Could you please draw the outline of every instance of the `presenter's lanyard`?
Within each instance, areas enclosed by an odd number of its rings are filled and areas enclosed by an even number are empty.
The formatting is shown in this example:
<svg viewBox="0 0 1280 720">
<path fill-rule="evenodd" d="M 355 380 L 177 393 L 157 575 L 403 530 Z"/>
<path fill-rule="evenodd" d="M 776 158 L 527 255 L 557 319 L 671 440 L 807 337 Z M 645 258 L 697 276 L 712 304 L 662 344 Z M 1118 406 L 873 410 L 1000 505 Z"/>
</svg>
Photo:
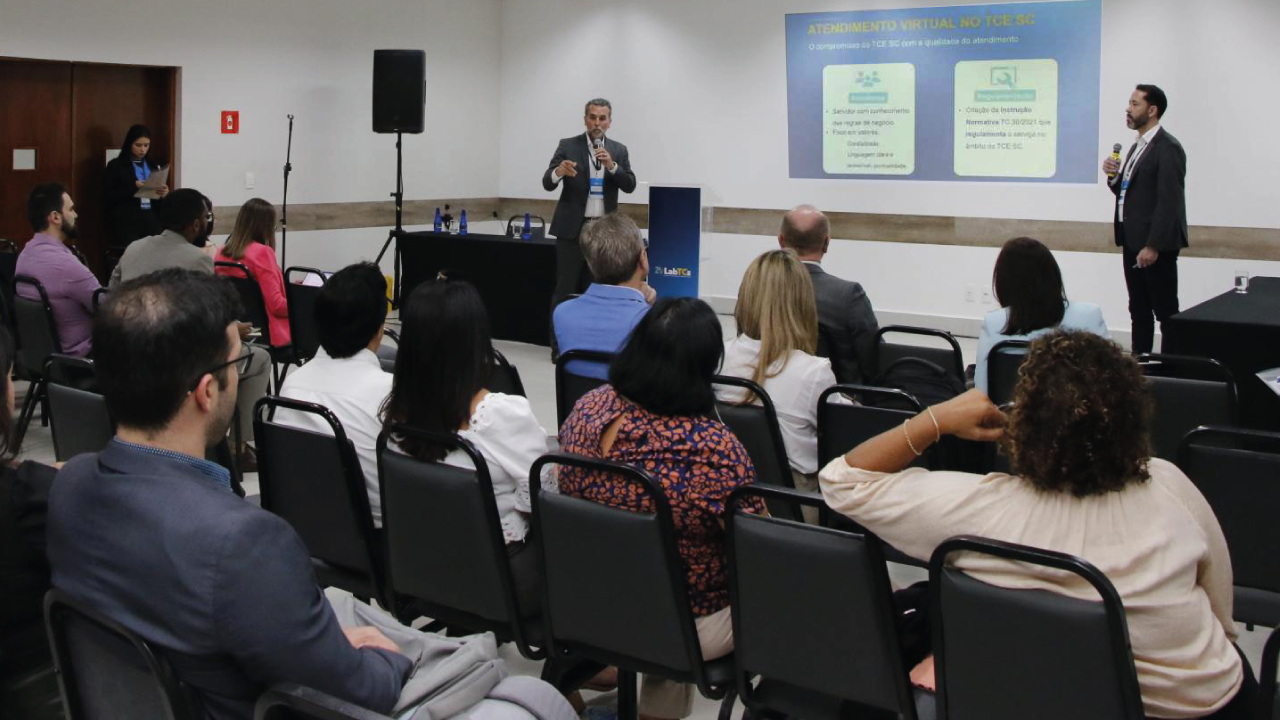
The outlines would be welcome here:
<svg viewBox="0 0 1280 720">
<path fill-rule="evenodd" d="M 1129 163 L 1125 168 L 1122 176 L 1121 189 L 1119 203 L 1121 207 L 1121 218 L 1123 221 L 1123 207 L 1132 176 L 1145 151 L 1150 144 L 1150 141 L 1146 141 L 1140 138 L 1138 147 L 1134 151 Z"/>
</svg>

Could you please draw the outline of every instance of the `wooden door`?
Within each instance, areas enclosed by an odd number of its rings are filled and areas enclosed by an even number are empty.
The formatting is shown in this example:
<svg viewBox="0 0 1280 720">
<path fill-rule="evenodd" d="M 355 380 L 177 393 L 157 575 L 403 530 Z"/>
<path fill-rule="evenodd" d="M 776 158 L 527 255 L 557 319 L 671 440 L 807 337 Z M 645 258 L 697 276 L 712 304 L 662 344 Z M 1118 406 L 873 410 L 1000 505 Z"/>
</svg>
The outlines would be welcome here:
<svg viewBox="0 0 1280 720">
<path fill-rule="evenodd" d="M 71 64 L 0 59 L 0 237 L 21 244 L 32 238 L 33 232 L 26 216 L 26 203 L 31 190 L 38 184 L 55 181 L 71 187 L 73 160 L 71 142 Z M 14 170 L 14 149 L 35 149 L 35 170 Z"/>
</svg>

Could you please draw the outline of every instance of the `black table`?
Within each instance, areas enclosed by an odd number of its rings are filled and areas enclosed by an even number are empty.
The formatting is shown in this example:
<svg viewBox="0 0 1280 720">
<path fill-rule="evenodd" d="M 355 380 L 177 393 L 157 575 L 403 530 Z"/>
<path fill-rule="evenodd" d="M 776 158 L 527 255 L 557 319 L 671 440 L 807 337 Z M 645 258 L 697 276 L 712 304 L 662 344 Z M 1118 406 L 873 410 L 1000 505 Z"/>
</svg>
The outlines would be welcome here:
<svg viewBox="0 0 1280 720">
<path fill-rule="evenodd" d="M 1227 292 L 1169 318 L 1165 322 L 1167 334 L 1162 347 L 1162 352 L 1213 358 L 1225 364 L 1232 372 L 1236 380 L 1240 396 L 1241 421 L 1247 426 L 1280 431 L 1280 398 L 1256 376 L 1256 372 L 1280 366 L 1280 278 L 1258 277 L 1252 279 L 1247 293 Z"/>
<path fill-rule="evenodd" d="M 550 310 L 556 275 L 555 240 L 540 239 L 528 241 L 514 240 L 503 235 L 478 234 L 458 235 L 430 232 L 411 232 L 402 234 L 397 244 L 401 262 L 400 300 L 405 303 L 416 284 L 434 280 L 439 272 L 446 271 L 453 277 L 465 279 L 477 287 L 488 311 L 493 338 L 547 346 L 550 340 Z"/>
</svg>

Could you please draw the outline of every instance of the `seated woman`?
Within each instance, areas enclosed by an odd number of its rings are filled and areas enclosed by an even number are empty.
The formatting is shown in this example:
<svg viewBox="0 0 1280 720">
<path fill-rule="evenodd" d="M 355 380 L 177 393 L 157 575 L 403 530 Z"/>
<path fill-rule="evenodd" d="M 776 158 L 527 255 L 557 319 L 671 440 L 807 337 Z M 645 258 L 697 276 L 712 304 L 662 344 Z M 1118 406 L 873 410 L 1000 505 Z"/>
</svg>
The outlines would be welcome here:
<svg viewBox="0 0 1280 720">
<path fill-rule="evenodd" d="M 580 398 L 559 433 L 562 451 L 642 466 L 659 482 L 671 506 L 689 597 L 704 658 L 713 660 L 732 651 L 732 629 L 728 603 L 724 529 L 725 500 L 734 489 L 753 482 L 755 474 L 748 454 L 733 433 L 715 417 L 715 399 L 711 384 L 723 352 L 719 322 L 708 304 L 693 298 L 660 299 L 640 321 L 610 367 L 609 382 Z M 607 505 L 644 511 L 652 506 L 608 475 L 564 467 L 559 472 L 560 491 Z M 640 711 L 643 718 L 683 718 L 692 711 L 692 686 L 646 676 L 641 684 Z M 757 497 L 752 505 L 757 513 L 765 510 Z"/>
<path fill-rule="evenodd" d="M 160 167 L 150 156 L 152 132 L 145 125 L 135 124 L 128 129 L 119 154 L 108 163 L 104 172 L 104 204 L 111 231 L 111 242 L 114 247 L 123 248 L 136 239 L 160 234 L 162 230 L 157 210 L 161 201 L 134 197 L 144 182 Z M 162 198 L 169 192 L 168 185 L 159 188 L 157 194 Z"/>
<path fill-rule="evenodd" d="M 814 356 L 818 337 L 818 325 L 814 291 L 809 273 L 791 250 L 772 250 L 759 256 L 750 264 L 741 282 L 735 314 L 739 335 L 725 343 L 725 355 L 721 374 L 748 379 L 762 386 L 774 404 L 796 487 L 808 491 L 817 490 L 817 405 L 820 394 L 837 382 L 829 359 Z M 747 403 L 756 401 L 738 389 L 720 386 L 716 392 L 724 401 Z"/>
<path fill-rule="evenodd" d="M 1234 644 L 1232 568 L 1224 536 L 1208 503 L 1182 471 L 1167 461 L 1150 457 L 1149 419 L 1151 410 L 1141 369 L 1116 344 L 1089 332 L 1058 330 L 1034 340 L 1021 371 L 1014 408 L 1008 419 L 977 389 L 940 404 L 836 458 L 819 473 L 825 502 L 912 557 L 927 559 L 944 539 L 968 533 L 1078 556 L 1097 566 L 1116 588 L 1125 607 L 1133 655 L 1146 714 L 1155 718 L 1247 717 L 1257 685 Z M 1009 455 L 1013 474 L 977 474 L 904 468 L 944 433 L 981 441 L 1000 439 Z M 1068 596 L 1093 599 L 1097 596 L 1079 583 L 1064 583 L 1060 572 L 984 559 L 976 561 L 960 554 L 955 566 L 978 579 L 1008 588 L 1048 588 Z"/>
<path fill-rule="evenodd" d="M 251 271 L 261 290 L 268 317 L 270 342 L 273 347 L 288 346 L 291 341 L 283 276 L 275 252 L 275 239 L 276 213 L 271 203 L 259 198 L 252 198 L 240 208 L 232 232 L 215 257 L 215 262 L 231 262 L 243 264 Z M 216 274 L 233 277 L 244 277 L 236 268 L 216 267 Z"/>
<path fill-rule="evenodd" d="M 987 360 L 991 349 L 1002 340 L 1030 340 L 1056 328 L 1087 330 L 1105 338 L 1110 337 L 1101 310 L 1096 304 L 1068 301 L 1059 267 L 1050 250 L 1040 242 L 1031 238 L 1022 237 L 1008 240 L 999 252 L 993 272 L 993 293 L 1001 308 L 985 314 L 979 337 L 975 370 L 975 388 L 988 393 Z"/>
<path fill-rule="evenodd" d="M 402 327 L 391 391 L 383 408 L 384 429 L 398 423 L 433 432 L 455 433 L 471 442 L 484 458 L 490 474 L 522 613 L 535 614 L 541 606 L 541 575 L 535 549 L 525 543 L 530 507 L 529 471 L 536 459 L 548 451 L 547 438 L 526 397 L 490 392 L 487 388 L 495 362 L 486 309 L 476 289 L 465 281 L 422 282 L 411 293 L 401 315 Z M 420 460 L 470 468 L 471 459 L 460 450 L 393 436 L 400 450 Z M 549 474 L 542 479 L 543 487 L 554 491 L 554 480 Z"/>
</svg>

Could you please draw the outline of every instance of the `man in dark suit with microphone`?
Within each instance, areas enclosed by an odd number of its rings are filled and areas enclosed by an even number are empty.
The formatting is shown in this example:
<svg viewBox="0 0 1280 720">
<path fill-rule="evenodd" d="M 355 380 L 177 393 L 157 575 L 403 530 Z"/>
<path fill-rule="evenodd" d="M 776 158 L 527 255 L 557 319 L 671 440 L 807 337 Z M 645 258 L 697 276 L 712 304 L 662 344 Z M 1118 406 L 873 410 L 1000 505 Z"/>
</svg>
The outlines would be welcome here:
<svg viewBox="0 0 1280 720">
<path fill-rule="evenodd" d="M 549 192 L 562 185 L 561 195 L 554 213 L 550 231 L 557 239 L 557 278 L 552 307 L 568 295 L 582 292 L 592 281 L 578 241 L 583 225 L 617 209 L 619 190 L 630 193 L 636 188 L 636 178 L 631 169 L 627 147 L 604 136 L 611 125 L 611 104 L 607 99 L 597 98 L 586 103 L 584 118 L 586 133 L 560 140 L 556 151 L 542 179 L 544 188 Z"/>
<path fill-rule="evenodd" d="M 1161 128 L 1160 121 L 1167 108 L 1166 94 L 1155 85 L 1138 85 L 1132 94 L 1126 112 L 1126 125 L 1139 134 L 1123 162 L 1111 157 L 1104 160 L 1103 169 L 1109 178 L 1108 186 L 1117 199 L 1113 219 L 1116 245 L 1122 248 L 1132 327 L 1131 347 L 1134 353 L 1152 352 L 1155 319 L 1161 322 L 1162 338 L 1166 337 L 1164 319 L 1178 312 L 1177 259 L 1180 250 L 1188 246 L 1185 194 L 1186 153 L 1177 139 Z"/>
</svg>

